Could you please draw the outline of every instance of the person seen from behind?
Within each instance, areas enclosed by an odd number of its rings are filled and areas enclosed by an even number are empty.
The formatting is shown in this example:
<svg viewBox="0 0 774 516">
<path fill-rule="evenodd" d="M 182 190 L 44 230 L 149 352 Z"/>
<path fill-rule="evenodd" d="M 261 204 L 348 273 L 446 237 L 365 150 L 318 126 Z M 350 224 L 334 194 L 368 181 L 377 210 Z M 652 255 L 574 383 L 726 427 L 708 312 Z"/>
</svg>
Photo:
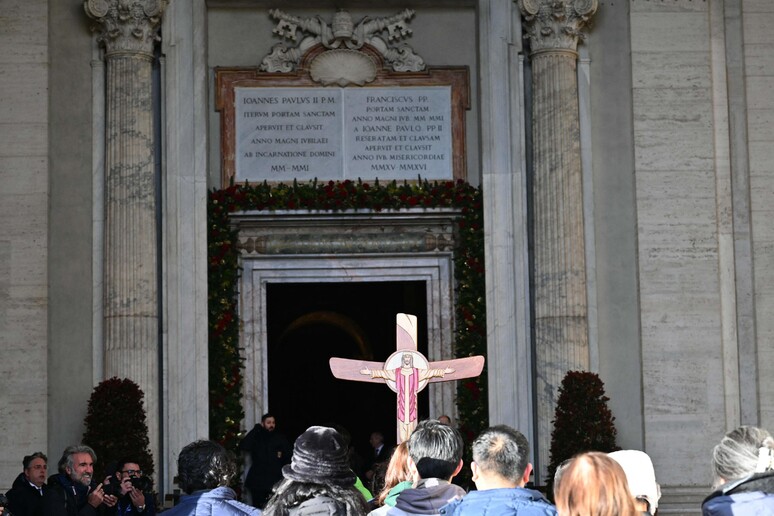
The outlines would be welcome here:
<svg viewBox="0 0 774 516">
<path fill-rule="evenodd" d="M 774 440 L 767 430 L 751 426 L 741 426 L 725 435 L 719 444 L 714 447 L 712 457 L 715 491 L 706 498 L 702 505 L 703 516 L 741 516 L 767 514 L 774 514 Z"/>
<path fill-rule="evenodd" d="M 458 474 L 462 467 L 463 441 L 458 431 L 452 427 L 444 425 L 435 420 L 425 420 L 420 422 L 410 436 L 408 443 L 408 466 L 411 473 L 413 483 L 412 487 L 404 490 L 398 495 L 395 506 L 386 511 L 388 516 L 425 515 L 440 514 L 441 509 L 454 500 L 463 497 L 465 492 L 461 487 L 451 484 L 451 480 Z"/>
<path fill-rule="evenodd" d="M 562 474 L 555 496 L 556 505 L 559 516 L 638 516 L 632 495 L 630 494 L 625 473 L 619 464 L 605 453 L 597 452 L 587 452 L 574 457 Z"/>
<path fill-rule="evenodd" d="M 401 492 L 406 489 L 412 487 L 411 473 L 408 467 L 408 444 L 405 440 L 395 448 L 388 464 L 385 476 L 384 486 L 377 498 L 377 505 L 380 506 L 369 514 L 378 516 L 385 515 L 390 508 L 395 506 L 398 497 Z"/>
<path fill-rule="evenodd" d="M 621 466 L 625 473 L 630 491 L 635 500 L 635 508 L 644 516 L 652 516 L 656 514 L 661 493 L 659 485 L 656 481 L 654 468 L 650 457 L 644 452 L 637 450 L 620 450 L 607 454 Z"/>
<path fill-rule="evenodd" d="M 471 465 L 472 479 L 478 490 L 469 492 L 460 500 L 454 501 L 442 510 L 442 514 L 458 516 L 486 514 L 496 515 L 543 516 L 556 516 L 556 510 L 540 492 L 525 488 L 533 469 L 529 459 L 529 444 L 524 435 L 512 428 L 505 425 L 498 425 L 484 430 L 472 443 L 473 461 Z"/>
<path fill-rule="evenodd" d="M 274 491 L 264 510 L 264 515 L 271 516 L 362 516 L 368 512 L 367 501 L 355 486 L 356 476 L 350 467 L 348 461 L 348 447 L 344 438 L 333 428 L 313 425 L 297 438 L 294 444 L 291 463 L 282 468 L 283 480 L 274 487 Z"/>
<path fill-rule="evenodd" d="M 189 444 L 182 449 L 178 457 L 178 482 L 182 490 L 186 493 L 174 507 L 164 512 L 165 516 L 239 516 L 260 515 L 260 510 L 237 501 L 236 494 L 229 486 L 236 473 L 236 463 L 232 454 L 215 441 L 199 440 Z"/>
</svg>

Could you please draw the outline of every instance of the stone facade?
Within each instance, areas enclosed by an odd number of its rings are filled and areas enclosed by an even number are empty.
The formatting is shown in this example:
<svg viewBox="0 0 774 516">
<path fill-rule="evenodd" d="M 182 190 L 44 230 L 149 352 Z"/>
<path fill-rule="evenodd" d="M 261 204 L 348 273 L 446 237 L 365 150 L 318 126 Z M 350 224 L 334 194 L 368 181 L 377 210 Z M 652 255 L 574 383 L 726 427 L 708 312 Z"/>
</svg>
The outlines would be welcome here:
<svg viewBox="0 0 774 516">
<path fill-rule="evenodd" d="M 580 52 L 578 92 L 581 152 L 584 204 L 587 284 L 595 286 L 588 296 L 588 365 L 605 380 L 622 446 L 643 449 L 652 456 L 665 494 L 661 509 L 690 514 L 709 487 L 709 450 L 725 431 L 743 422 L 774 427 L 770 374 L 774 366 L 774 329 L 771 321 L 774 232 L 770 229 L 774 124 L 771 90 L 774 8 L 768 0 L 601 2 Z M 80 440 L 86 400 L 93 386 L 109 371 L 103 336 L 104 165 L 109 162 L 105 132 L 107 66 L 81 7 L 51 0 L 4 3 L 0 35 L 5 51 L 0 61 L 0 132 L 0 340 L 4 356 L 0 363 L 0 451 L 0 492 L 11 483 L 23 454 L 42 448 L 55 461 L 64 446 Z M 206 189 L 219 186 L 219 125 L 209 92 L 213 66 L 255 66 L 273 45 L 267 2 L 193 0 L 170 3 L 163 17 L 160 86 L 163 91 L 161 217 L 162 378 L 158 381 L 166 431 L 161 437 L 163 491 L 171 488 L 176 453 L 185 443 L 207 435 L 206 338 Z M 535 442 L 548 439 L 533 401 L 534 338 L 530 324 L 529 243 L 531 153 L 526 150 L 535 138 L 526 124 L 532 86 L 524 79 L 540 70 L 524 52 L 519 6 L 511 0 L 415 1 L 412 46 L 428 65 L 470 65 L 473 106 L 466 119 L 469 180 L 484 188 L 491 422 L 517 425 Z M 329 12 L 307 1 L 305 9 L 282 8 L 303 17 Z M 353 16 L 389 16 L 393 8 L 352 10 Z"/>
</svg>

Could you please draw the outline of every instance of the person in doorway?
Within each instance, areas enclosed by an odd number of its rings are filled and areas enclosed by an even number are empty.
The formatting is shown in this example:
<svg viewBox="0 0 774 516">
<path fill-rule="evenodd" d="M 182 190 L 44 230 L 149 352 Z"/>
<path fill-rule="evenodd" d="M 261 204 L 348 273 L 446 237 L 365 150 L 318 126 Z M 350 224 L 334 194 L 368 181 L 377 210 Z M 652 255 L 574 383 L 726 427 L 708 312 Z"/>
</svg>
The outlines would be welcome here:
<svg viewBox="0 0 774 516">
<path fill-rule="evenodd" d="M 271 413 L 265 413 L 261 419 L 261 423 L 256 425 L 239 444 L 240 450 L 246 453 L 250 461 L 250 466 L 245 481 L 245 486 L 251 497 L 251 504 L 263 509 L 271 493 L 272 487 L 282 479 L 282 467 L 291 461 L 291 449 L 288 440 L 280 433 L 276 431 L 276 419 Z"/>
<path fill-rule="evenodd" d="M 370 437 L 369 442 L 373 450 L 364 473 L 366 479 L 372 492 L 375 493 L 379 492 L 383 486 L 383 478 L 386 471 L 386 462 L 390 459 L 391 453 L 390 449 L 385 445 L 384 434 L 379 431 L 373 431 Z"/>
</svg>

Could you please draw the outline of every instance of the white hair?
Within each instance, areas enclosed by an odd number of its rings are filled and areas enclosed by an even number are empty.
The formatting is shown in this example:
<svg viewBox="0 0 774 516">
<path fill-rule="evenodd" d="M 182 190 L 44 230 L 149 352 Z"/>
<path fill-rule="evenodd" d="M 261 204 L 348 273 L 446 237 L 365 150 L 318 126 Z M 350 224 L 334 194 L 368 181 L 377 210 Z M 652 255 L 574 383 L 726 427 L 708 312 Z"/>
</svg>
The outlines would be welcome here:
<svg viewBox="0 0 774 516">
<path fill-rule="evenodd" d="M 774 439 L 768 431 L 757 427 L 749 426 L 741 426 L 725 435 L 719 444 L 714 447 L 712 460 L 715 488 L 724 483 L 741 479 L 756 473 L 774 470 Z"/>
</svg>

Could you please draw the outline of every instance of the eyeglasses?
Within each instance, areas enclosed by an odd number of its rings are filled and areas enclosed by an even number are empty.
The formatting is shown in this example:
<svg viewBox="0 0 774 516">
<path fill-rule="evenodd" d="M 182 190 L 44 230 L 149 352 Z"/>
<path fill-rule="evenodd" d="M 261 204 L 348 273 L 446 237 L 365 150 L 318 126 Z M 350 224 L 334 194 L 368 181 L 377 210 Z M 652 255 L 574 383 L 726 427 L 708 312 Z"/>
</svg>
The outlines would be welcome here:
<svg viewBox="0 0 774 516">
<path fill-rule="evenodd" d="M 133 475 L 142 476 L 143 473 L 142 470 L 138 470 L 131 469 L 127 470 L 122 470 L 122 473 L 127 474 L 131 476 Z"/>
</svg>

